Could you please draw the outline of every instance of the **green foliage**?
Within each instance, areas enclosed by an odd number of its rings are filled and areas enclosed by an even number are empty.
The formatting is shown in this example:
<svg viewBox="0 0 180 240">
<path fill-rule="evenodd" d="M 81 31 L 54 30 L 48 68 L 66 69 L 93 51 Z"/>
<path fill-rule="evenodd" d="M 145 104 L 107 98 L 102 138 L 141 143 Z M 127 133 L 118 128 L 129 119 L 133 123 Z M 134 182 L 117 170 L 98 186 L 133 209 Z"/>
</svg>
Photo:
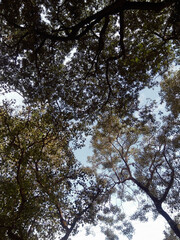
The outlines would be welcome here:
<svg viewBox="0 0 180 240">
<path fill-rule="evenodd" d="M 161 93 L 162 101 L 165 101 L 166 103 L 167 109 L 171 111 L 174 116 L 174 117 L 178 117 L 180 112 L 180 71 L 179 71 L 172 73 L 170 72 L 165 75 L 163 80 L 161 83 Z"/>
<path fill-rule="evenodd" d="M 146 214 L 151 211 L 156 219 L 159 213 L 166 219 L 171 228 L 178 237 L 180 234 L 177 224 L 170 216 L 170 211 L 175 216 L 179 211 L 179 166 L 179 145 L 177 141 L 179 137 L 179 119 L 174 120 L 170 115 L 163 118 L 163 123 L 158 122 L 151 118 L 146 122 L 137 119 L 128 123 L 114 115 L 109 115 L 99 120 L 100 121 L 94 128 L 92 143 L 94 154 L 93 156 L 89 158 L 95 169 L 99 169 L 101 175 L 105 176 L 108 179 L 116 186 L 116 193 L 115 197 L 119 199 L 120 202 L 135 201 L 135 203 L 138 198 L 139 206 L 131 217 L 131 220 L 135 220 L 148 221 Z M 166 207 L 167 211 L 163 211 L 162 204 Z"/>
<path fill-rule="evenodd" d="M 130 1 L 124 0 L 87 0 L 61 0 L 2 0 L 0 4 L 0 65 L 0 87 L 7 92 L 14 90 L 23 96 L 25 105 L 21 112 L 16 112 L 7 104 L 0 108 L 0 189 L 2 193 L 0 205 L 0 238 L 7 240 L 18 239 L 53 239 L 57 232 L 63 240 L 76 233 L 80 224 L 95 224 L 99 221 L 108 225 L 114 225 L 114 229 L 121 231 L 130 238 L 133 229 L 121 211 L 119 206 L 109 203 L 112 194 L 116 194 L 122 201 L 131 201 L 143 191 L 155 202 L 160 199 L 173 211 L 180 210 L 177 203 L 178 191 L 177 180 L 179 176 L 176 170 L 179 166 L 176 154 L 179 146 L 178 125 L 179 101 L 178 97 L 179 83 L 179 73 L 170 76 L 164 75 L 172 64 L 178 62 L 179 44 L 179 0 L 171 0 Z M 157 124 L 148 106 L 140 112 L 138 121 L 133 115 L 139 108 L 139 91 L 146 87 L 150 88 L 156 84 L 155 76 L 165 76 L 162 82 L 162 101 L 167 101 L 167 106 L 177 120 L 167 117 L 163 119 L 168 123 L 161 126 Z M 72 145 L 77 148 L 82 146 L 84 142 L 83 136 L 88 134 L 92 123 L 97 123 L 93 137 L 94 156 L 90 159 L 95 168 L 85 168 L 78 163 L 73 154 Z M 146 212 L 153 210 L 155 217 L 158 208 L 153 209 L 152 202 L 145 203 L 142 198 L 142 207 L 136 214 L 142 221 Z M 101 225 L 108 239 L 117 239 L 116 233 L 108 227 Z"/>
<path fill-rule="evenodd" d="M 69 145 L 70 138 L 68 129 L 65 129 L 61 124 L 61 127 L 55 128 L 45 107 L 35 109 L 27 107 L 17 114 L 7 105 L 1 107 L 0 114 L 0 179 L 1 200 L 0 203 L 0 238 L 10 240 L 15 238 L 20 239 L 53 239 L 57 233 L 66 240 L 70 234 L 76 233 L 79 224 L 92 223 L 96 220 L 96 214 L 99 209 L 99 205 L 104 198 L 103 195 L 106 188 L 103 183 L 90 169 L 82 167 L 75 158 Z"/>
<path fill-rule="evenodd" d="M 177 20 L 178 0 L 164 1 L 144 1 L 134 2 L 105 0 L 101 1 L 56 1 L 27 1 L 3 0 L 0 6 L 1 36 L 0 54 L 2 58 L 1 63 L 3 69 L 0 81 L 8 87 L 21 92 L 27 102 L 47 102 L 62 114 L 69 119 L 81 119 L 88 121 L 96 119 L 99 113 L 112 108 L 122 114 L 132 113 L 137 107 L 138 92 L 146 86 L 150 87 L 155 84 L 154 76 L 164 73 L 175 59 L 179 41 L 178 35 L 173 33 L 173 25 Z M 67 63 L 67 58 L 74 51 L 71 57 Z"/>
</svg>

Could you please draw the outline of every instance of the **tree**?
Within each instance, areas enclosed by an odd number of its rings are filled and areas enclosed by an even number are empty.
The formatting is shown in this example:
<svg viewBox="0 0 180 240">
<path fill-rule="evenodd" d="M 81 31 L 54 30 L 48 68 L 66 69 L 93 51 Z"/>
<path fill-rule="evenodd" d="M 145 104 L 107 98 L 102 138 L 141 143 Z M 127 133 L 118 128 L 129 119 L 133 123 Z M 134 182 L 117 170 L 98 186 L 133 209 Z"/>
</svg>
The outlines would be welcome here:
<svg viewBox="0 0 180 240">
<path fill-rule="evenodd" d="M 153 77 L 166 71 L 171 64 L 176 59 L 179 40 L 179 0 L 154 0 L 146 1 L 108 0 L 98 1 L 92 0 L 86 1 L 64 0 L 46 1 L 2 0 L 0 6 L 1 35 L 0 39 L 1 43 L 0 49 L 2 69 L 1 74 L 1 82 L 3 86 L 20 92 L 25 98 L 27 103 L 39 100 L 43 102 L 49 102 L 56 109 L 70 119 L 79 119 L 88 121 L 96 119 L 98 114 L 107 109 L 115 109 L 122 114 L 132 113 L 137 107 L 138 92 L 146 86 L 150 87 L 155 83 Z M 65 59 L 74 51 L 68 63 Z"/>
<path fill-rule="evenodd" d="M 68 239 L 70 235 L 77 233 L 79 225 L 91 223 L 95 223 L 101 202 L 108 198 L 105 194 L 107 188 L 104 182 L 95 175 L 89 168 L 85 168 L 76 160 L 70 147 L 69 148 L 70 136 L 68 129 L 61 125 L 61 131 L 57 131 L 52 123 L 51 118 L 47 111 L 44 107 L 31 109 L 27 107 L 17 114 L 6 104 L 0 108 L 0 188 L 1 192 L 0 203 L 0 238 L 8 240 L 49 239 L 54 239 L 57 233 L 60 239 L 64 240 Z"/>
<path fill-rule="evenodd" d="M 178 156 L 179 150 L 179 132 L 178 128 L 179 124 L 179 120 L 175 120 L 169 116 L 163 118 L 163 123 L 159 123 L 151 116 L 145 123 L 137 119 L 133 122 L 124 122 L 115 115 L 113 116 L 107 115 L 105 119 L 104 114 L 103 117 L 99 122 L 95 128 L 92 142 L 94 154 L 89 160 L 94 164 L 94 169 L 100 169 L 101 174 L 115 184 L 117 189 L 117 195 L 120 201 L 136 201 L 137 198 L 141 206 L 132 216 L 132 220 L 138 218 L 143 221 L 146 221 L 146 213 L 152 211 L 155 218 L 160 214 L 165 218 L 170 228 L 178 238 L 180 237 L 179 220 L 174 218 L 179 212 L 179 177 L 179 170 L 180 164 Z M 169 216 L 173 213 L 173 217 Z"/>
<path fill-rule="evenodd" d="M 127 121 L 133 119 L 133 114 L 138 108 L 138 99 L 139 91 L 145 87 L 152 87 L 156 82 L 154 77 L 165 73 L 178 56 L 179 32 L 179 0 L 150 0 L 145 1 L 109 0 L 98 1 L 94 0 L 85 1 L 81 0 L 44 0 L 2 0 L 0 6 L 1 33 L 0 38 L 0 62 L 2 67 L 0 78 L 1 87 L 8 91 L 14 90 L 20 93 L 24 98 L 24 102 L 29 108 L 23 111 L 18 118 L 9 108 L 1 111 L 2 118 L 1 135 L 2 142 L 1 147 L 3 205 L 2 219 L 6 219 L 1 229 L 1 236 L 12 239 L 19 238 L 27 239 L 29 233 L 31 239 L 44 238 L 52 235 L 59 230 L 63 239 L 67 239 L 70 234 L 75 232 L 79 224 L 84 223 L 94 222 L 96 218 L 111 223 L 110 215 L 116 211 L 114 205 L 104 209 L 104 213 L 109 212 L 106 216 L 97 215 L 101 201 L 106 201 L 109 197 L 108 191 L 112 192 L 117 183 L 106 180 L 106 184 L 93 172 L 78 165 L 69 145 L 73 140 L 78 148 L 77 140 L 81 140 L 82 134 L 87 132 L 87 127 L 96 121 L 101 121 L 100 116 L 105 116 L 112 113 L 123 118 Z M 46 220 L 48 232 L 44 232 L 44 219 Z M 110 239 L 116 236 L 105 230 Z M 123 219 L 122 213 L 118 215 L 116 219 Z M 7 204 L 7 199 L 12 199 L 12 204 Z M 46 106 L 42 109 L 38 108 L 39 104 Z M 13 181 L 9 180 L 10 173 L 13 177 Z M 60 188 L 55 182 L 60 180 Z M 166 168 L 167 163 L 159 167 Z M 73 204 L 69 202 L 73 199 Z M 52 219 L 49 214 L 53 215 Z"/>
</svg>

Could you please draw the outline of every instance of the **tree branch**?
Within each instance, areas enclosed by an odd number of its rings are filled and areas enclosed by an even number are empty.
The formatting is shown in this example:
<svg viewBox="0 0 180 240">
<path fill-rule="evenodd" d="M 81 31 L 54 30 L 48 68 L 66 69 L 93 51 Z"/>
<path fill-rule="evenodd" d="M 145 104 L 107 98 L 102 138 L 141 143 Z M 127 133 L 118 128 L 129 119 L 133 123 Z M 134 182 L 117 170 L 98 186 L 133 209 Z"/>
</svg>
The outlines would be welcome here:
<svg viewBox="0 0 180 240">
<path fill-rule="evenodd" d="M 79 38 L 86 34 L 96 23 L 100 22 L 101 19 L 108 16 L 117 14 L 118 13 L 123 11 L 121 10 L 146 10 L 150 11 L 150 10 L 158 12 L 162 10 L 167 7 L 171 6 L 172 4 L 176 2 L 176 0 L 166 0 L 162 2 L 157 3 L 143 2 L 129 2 L 125 0 L 116 0 L 115 2 L 96 13 L 84 19 L 77 24 L 70 28 L 71 29 L 71 33 L 67 36 L 62 36 L 52 35 L 45 32 L 36 32 L 43 36 L 53 40 L 61 41 L 74 40 Z M 78 31 L 87 25 L 88 25 L 84 31 L 82 31 L 78 36 Z"/>
<path fill-rule="evenodd" d="M 178 237 L 180 237 L 180 231 L 176 223 L 168 214 L 168 213 L 163 210 L 162 205 L 162 199 L 158 200 L 158 198 L 154 197 L 153 194 L 150 193 L 149 189 L 142 184 L 134 178 L 132 178 L 132 181 L 142 190 L 149 196 L 155 205 L 156 209 L 160 215 L 164 217 L 169 225 L 170 225 L 171 228 Z"/>
<path fill-rule="evenodd" d="M 59 202 L 58 204 L 57 202 L 56 206 L 58 210 L 60 218 L 60 221 L 62 226 L 66 231 L 67 233 L 69 229 L 68 226 L 68 225 L 66 221 L 63 217 L 63 216 Z"/>
<path fill-rule="evenodd" d="M 94 197 L 93 197 L 91 201 L 85 209 L 80 212 L 78 212 L 80 213 L 76 215 L 71 225 L 71 226 L 67 231 L 64 237 L 60 239 L 62 240 L 66 240 L 70 237 L 69 236 L 73 230 L 76 224 L 84 213 L 88 211 L 92 206 L 94 202 L 99 196 L 101 192 L 99 188 L 98 188 L 97 192 Z"/>
</svg>

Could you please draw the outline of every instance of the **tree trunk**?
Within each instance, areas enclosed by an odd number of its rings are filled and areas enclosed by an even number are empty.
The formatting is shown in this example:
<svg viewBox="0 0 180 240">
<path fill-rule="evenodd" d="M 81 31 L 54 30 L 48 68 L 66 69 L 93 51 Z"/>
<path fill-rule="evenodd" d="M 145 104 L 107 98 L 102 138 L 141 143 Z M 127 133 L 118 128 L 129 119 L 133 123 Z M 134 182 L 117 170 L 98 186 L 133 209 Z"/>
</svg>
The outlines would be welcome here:
<svg viewBox="0 0 180 240">
<path fill-rule="evenodd" d="M 142 190 L 149 196 L 154 203 L 156 208 L 156 209 L 160 215 L 164 217 L 169 225 L 176 235 L 180 238 L 180 230 L 177 225 L 175 221 L 170 217 L 168 213 L 163 210 L 162 205 L 162 201 L 159 200 L 154 196 L 153 195 L 149 190 L 149 189 L 142 184 L 134 178 L 132 178 L 132 181 Z"/>
<path fill-rule="evenodd" d="M 157 210 L 160 215 L 164 217 L 169 225 L 176 235 L 180 238 L 180 228 L 179 230 L 178 226 L 174 220 L 170 217 L 168 213 L 164 211 L 161 204 L 159 203 L 154 202 Z"/>
</svg>

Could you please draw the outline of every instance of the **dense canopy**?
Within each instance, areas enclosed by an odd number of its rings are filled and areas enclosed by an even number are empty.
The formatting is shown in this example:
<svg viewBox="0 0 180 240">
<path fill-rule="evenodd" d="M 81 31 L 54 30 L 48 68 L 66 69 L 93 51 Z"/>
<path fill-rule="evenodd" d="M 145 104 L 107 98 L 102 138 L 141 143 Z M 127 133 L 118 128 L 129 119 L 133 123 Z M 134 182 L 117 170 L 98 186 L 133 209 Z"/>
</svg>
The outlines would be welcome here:
<svg viewBox="0 0 180 240">
<path fill-rule="evenodd" d="M 179 145 L 179 76 L 179 70 L 172 72 L 172 66 L 179 65 L 180 21 L 180 0 L 42 0 L 0 0 L 0 93 L 17 92 L 23 97 L 24 105 L 21 109 L 15 108 L 12 102 L 2 102 L 0 109 L 0 193 L 0 238 L 7 240 L 18 240 L 53 239 L 57 236 L 62 240 L 67 240 L 72 235 L 77 233 L 80 226 L 99 224 L 108 239 L 115 240 L 120 232 L 132 239 L 133 228 L 123 212 L 119 203 L 133 201 L 140 196 L 142 207 L 130 219 L 146 220 L 145 215 L 150 210 L 156 218 L 159 213 L 166 219 L 169 227 L 165 233 L 166 240 L 180 237 L 178 214 L 179 208 L 179 161 L 178 157 Z M 157 120 L 152 111 L 154 103 L 148 106 L 144 103 L 139 104 L 139 92 L 146 87 L 151 88 L 160 82 L 161 76 L 161 101 L 166 103 L 166 108 L 169 112 Z M 94 154 L 91 159 L 91 167 L 85 167 L 74 156 L 74 149 L 81 147 L 87 134 L 91 134 Z M 118 205 L 113 201 L 116 195 Z M 163 203 L 168 210 L 164 210 Z M 112 231 L 108 226 L 114 227 Z"/>
<path fill-rule="evenodd" d="M 17 117 L 9 106 L 1 108 L 0 117 L 0 137 L 1 141 L 0 148 L 0 162 L 1 166 L 0 173 L 1 178 L 0 185 L 1 194 L 0 203 L 0 238 L 5 240 L 14 239 L 22 240 L 27 239 L 54 239 L 57 233 L 62 240 L 68 239 L 69 235 L 76 232 L 79 224 L 85 223 L 89 223 L 93 224 L 96 218 L 96 212 L 98 211 L 100 202 L 106 199 L 105 193 L 107 188 L 102 180 L 98 179 L 93 171 L 89 168 L 84 168 L 75 158 L 69 145 L 69 134 L 63 126 L 61 131 L 57 131 L 52 124 L 49 116 L 45 109 L 24 109 Z"/>
<path fill-rule="evenodd" d="M 61 112 L 70 118 L 95 119 L 98 112 L 107 108 L 115 108 L 121 113 L 135 110 L 137 106 L 137 99 L 139 90 L 154 83 L 153 77 L 164 72 L 175 59 L 178 50 L 179 36 L 179 0 L 128 1 L 124 0 L 88 1 L 59 1 L 41 1 L 35 0 L 22 1 L 3 0 L 0 6 L 1 36 L 1 63 L 2 67 L 1 82 L 5 86 L 20 92 L 28 102 L 37 101 L 47 101 L 59 108 Z M 71 55 L 71 60 L 66 58 Z"/>
</svg>

